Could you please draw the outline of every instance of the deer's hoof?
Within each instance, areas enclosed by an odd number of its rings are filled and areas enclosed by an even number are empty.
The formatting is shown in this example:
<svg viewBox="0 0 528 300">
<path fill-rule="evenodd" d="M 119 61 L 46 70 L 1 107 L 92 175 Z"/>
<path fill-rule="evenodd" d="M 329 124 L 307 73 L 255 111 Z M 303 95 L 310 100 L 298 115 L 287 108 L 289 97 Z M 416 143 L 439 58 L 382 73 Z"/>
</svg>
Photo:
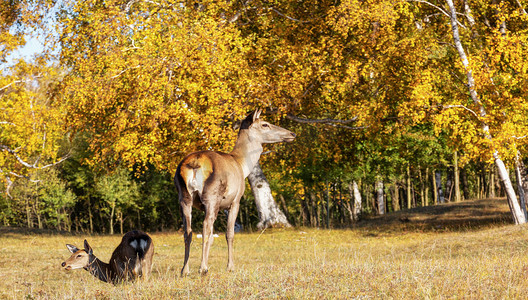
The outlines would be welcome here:
<svg viewBox="0 0 528 300">
<path fill-rule="evenodd" d="M 207 275 L 208 271 L 208 270 L 206 267 L 205 269 L 201 269 L 200 268 L 199 273 L 203 276 Z"/>
</svg>

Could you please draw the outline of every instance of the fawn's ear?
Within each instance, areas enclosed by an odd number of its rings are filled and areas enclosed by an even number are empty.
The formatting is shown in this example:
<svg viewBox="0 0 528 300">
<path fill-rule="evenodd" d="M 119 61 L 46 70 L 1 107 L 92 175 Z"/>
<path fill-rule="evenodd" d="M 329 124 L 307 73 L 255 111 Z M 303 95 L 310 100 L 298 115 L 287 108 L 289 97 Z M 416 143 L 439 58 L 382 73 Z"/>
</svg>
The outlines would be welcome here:
<svg viewBox="0 0 528 300">
<path fill-rule="evenodd" d="M 74 253 L 78 251 L 79 249 L 75 246 L 70 244 L 66 244 L 66 246 L 71 253 Z"/>
<path fill-rule="evenodd" d="M 84 250 L 90 255 L 94 254 L 93 253 L 93 250 L 92 249 L 88 243 L 86 239 L 84 241 L 84 248 L 85 248 Z"/>
</svg>

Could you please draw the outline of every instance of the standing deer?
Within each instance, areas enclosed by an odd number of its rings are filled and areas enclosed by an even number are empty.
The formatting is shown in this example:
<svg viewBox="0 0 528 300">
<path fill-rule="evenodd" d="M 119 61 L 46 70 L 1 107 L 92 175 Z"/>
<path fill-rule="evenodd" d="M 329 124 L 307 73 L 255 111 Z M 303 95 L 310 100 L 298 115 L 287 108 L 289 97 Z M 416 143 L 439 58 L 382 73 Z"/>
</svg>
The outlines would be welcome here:
<svg viewBox="0 0 528 300">
<path fill-rule="evenodd" d="M 75 245 L 65 244 L 72 254 L 62 265 L 66 270 L 78 269 L 83 268 L 102 281 L 115 284 L 124 280 L 134 280 L 138 278 L 147 279 L 151 271 L 152 259 L 154 251 L 154 246 L 149 235 L 141 231 L 129 231 L 124 235 L 121 242 L 114 251 L 108 264 L 99 260 L 93 253 L 92 249 L 86 240 L 84 240 L 84 249 L 78 249 Z"/>
<path fill-rule="evenodd" d="M 191 218 L 192 206 L 205 211 L 205 217 L 203 223 L 202 257 L 199 273 L 204 274 L 208 272 L 208 261 L 209 251 L 213 241 L 213 225 L 217 217 L 219 210 L 229 209 L 226 236 L 228 251 L 227 271 L 234 271 L 233 251 L 234 227 L 239 208 L 241 198 L 245 188 L 245 179 L 258 161 L 263 150 L 262 143 L 292 142 L 297 136 L 292 132 L 259 119 L 262 111 L 257 109 L 254 113 L 250 114 L 242 121 L 235 146 L 229 154 L 215 151 L 203 151 L 191 153 L 182 160 L 177 168 L 174 180 L 178 191 L 183 221 L 185 248 L 184 264 L 181 272 L 182 276 L 190 274 L 188 265 L 190 246 L 192 239 Z"/>
</svg>

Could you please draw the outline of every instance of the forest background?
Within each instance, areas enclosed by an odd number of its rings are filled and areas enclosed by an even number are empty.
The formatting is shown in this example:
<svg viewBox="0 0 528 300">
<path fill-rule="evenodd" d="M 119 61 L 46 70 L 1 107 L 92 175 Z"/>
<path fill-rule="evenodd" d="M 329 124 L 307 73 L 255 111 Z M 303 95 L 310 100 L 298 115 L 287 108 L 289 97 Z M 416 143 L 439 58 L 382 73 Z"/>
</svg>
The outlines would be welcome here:
<svg viewBox="0 0 528 300">
<path fill-rule="evenodd" d="M 112 233 L 136 228 L 150 231 L 179 229 L 182 223 L 172 177 L 179 161 L 189 152 L 206 149 L 230 151 L 237 136 L 236 123 L 256 108 L 264 108 L 264 119 L 295 132 L 298 136 L 294 143 L 268 146 L 260 162 L 276 204 L 288 220 L 279 223 L 285 226 L 346 227 L 364 216 L 464 199 L 507 196 L 515 224 L 526 223 L 525 196 L 528 192 L 526 170 L 528 110 L 528 18 L 525 1 L 384 1 L 152 1 L 148 0 L 108 1 L 1 0 L 0 5 L 0 176 L 1 180 L 0 215 L 1 225 L 46 228 L 71 231 Z M 262 211 L 248 186 L 239 212 L 239 223 L 247 230 L 264 227 Z M 33 57 L 9 60 L 10 55 L 24 45 L 30 34 L 43 38 L 44 50 Z M 216 223 L 219 228 L 225 226 L 225 220 Z"/>
</svg>

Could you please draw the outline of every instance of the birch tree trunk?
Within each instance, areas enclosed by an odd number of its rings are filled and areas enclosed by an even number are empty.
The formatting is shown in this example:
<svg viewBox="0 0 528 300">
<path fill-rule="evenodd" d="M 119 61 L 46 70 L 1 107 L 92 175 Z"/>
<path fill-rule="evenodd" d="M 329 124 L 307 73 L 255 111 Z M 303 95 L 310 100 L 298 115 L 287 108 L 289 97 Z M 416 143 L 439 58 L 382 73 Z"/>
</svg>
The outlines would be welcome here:
<svg viewBox="0 0 528 300">
<path fill-rule="evenodd" d="M 356 220 L 359 220 L 361 216 L 362 208 L 362 199 L 361 194 L 359 190 L 358 185 L 356 181 L 353 181 L 354 204 L 354 213 Z"/>
<path fill-rule="evenodd" d="M 269 184 L 258 162 L 248 177 L 249 182 L 254 196 L 260 220 L 256 227 L 260 230 L 270 227 L 284 226 L 285 227 L 291 227 L 286 217 L 274 200 L 271 191 Z"/>
<path fill-rule="evenodd" d="M 462 63 L 465 69 L 468 81 L 467 85 L 472 101 L 479 109 L 480 117 L 483 118 L 486 116 L 486 111 L 479 97 L 475 88 L 475 82 L 472 74 L 472 70 L 469 67 L 469 62 L 464 49 L 460 40 L 456 15 L 456 11 L 453 0 L 446 0 L 450 10 L 450 17 L 451 25 L 455 46 L 459 54 Z M 526 223 L 526 218 L 524 214 L 521 210 L 512 184 L 509 175 L 503 162 L 497 150 L 492 148 L 493 153 L 493 157 L 499 173 L 500 178 L 503 183 L 514 221 L 517 224 L 521 224 Z M 491 141 L 492 137 L 487 122 L 481 121 L 482 130 L 487 139 Z"/>
<path fill-rule="evenodd" d="M 461 201 L 460 184 L 460 176 L 458 164 L 458 154 L 456 150 L 453 155 L 454 165 L 454 199 L 455 202 L 459 202 Z"/>
<path fill-rule="evenodd" d="M 426 167 L 425 176 L 425 180 L 423 181 L 425 186 L 424 190 L 425 198 L 425 206 L 428 206 L 429 204 L 429 191 L 430 187 L 429 182 L 429 169 L 430 168 Z"/>
<path fill-rule="evenodd" d="M 412 207 L 412 198 L 411 183 L 410 165 L 408 163 L 407 168 L 407 179 L 406 177 L 407 183 L 407 195 L 406 193 L 407 199 L 407 209 L 411 209 Z"/>
<path fill-rule="evenodd" d="M 495 171 L 492 169 L 490 172 L 490 178 L 488 186 L 488 197 L 492 198 L 496 198 L 495 180 Z"/>
<path fill-rule="evenodd" d="M 90 234 L 93 234 L 93 217 L 91 207 L 91 203 L 88 203 L 89 222 L 89 228 L 90 228 L 89 230 Z"/>
<path fill-rule="evenodd" d="M 396 180 L 393 185 L 392 203 L 393 211 L 398 211 L 400 210 L 399 195 L 399 190 L 398 183 Z"/>
<path fill-rule="evenodd" d="M 349 193 L 351 197 L 353 200 L 353 207 L 350 209 L 351 219 L 353 222 L 357 222 L 360 218 L 361 213 L 362 209 L 362 201 L 360 192 L 358 186 L 357 182 L 354 180 L 353 182 L 348 185 Z"/>
<path fill-rule="evenodd" d="M 111 206 L 111 210 L 109 223 L 110 229 L 110 234 L 112 235 L 114 234 L 113 223 L 114 216 L 115 210 L 115 204 L 112 204 Z"/>
<path fill-rule="evenodd" d="M 437 183 L 436 180 L 436 172 L 433 168 L 432 175 L 433 193 L 433 201 L 434 205 L 438 204 L 439 203 Z"/>
<path fill-rule="evenodd" d="M 376 183 L 376 190 L 377 200 L 379 215 L 383 215 L 387 212 L 385 210 L 384 191 L 383 181 L 379 179 Z"/>
<path fill-rule="evenodd" d="M 328 182 L 325 183 L 324 194 L 324 199 L 326 202 L 326 209 L 325 207 L 326 213 L 326 227 L 327 229 L 330 228 L 330 198 L 329 193 Z"/>
<path fill-rule="evenodd" d="M 524 168 L 523 162 L 519 159 L 519 155 L 517 153 L 515 168 L 515 173 L 517 182 L 518 194 L 519 194 L 521 210 L 522 210 L 525 216 L 525 218 L 528 218 L 526 207 L 526 192 L 524 188 L 525 183 L 524 182 L 521 169 L 525 169 Z"/>
</svg>

